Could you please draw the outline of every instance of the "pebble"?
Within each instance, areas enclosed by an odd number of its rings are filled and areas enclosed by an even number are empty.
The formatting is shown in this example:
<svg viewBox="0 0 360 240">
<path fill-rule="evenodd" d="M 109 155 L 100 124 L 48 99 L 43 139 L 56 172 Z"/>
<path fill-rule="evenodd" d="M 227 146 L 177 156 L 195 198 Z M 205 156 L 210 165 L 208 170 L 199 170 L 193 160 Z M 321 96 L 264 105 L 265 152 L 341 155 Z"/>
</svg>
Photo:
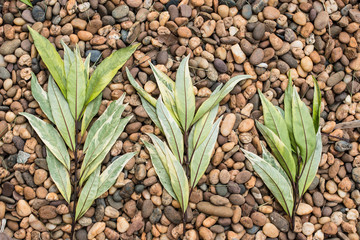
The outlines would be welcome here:
<svg viewBox="0 0 360 240">
<path fill-rule="evenodd" d="M 305 203 L 300 203 L 298 208 L 296 212 L 296 214 L 301 215 L 299 216 L 306 215 L 310 214 L 313 210 L 313 208 L 309 205 Z"/>
<path fill-rule="evenodd" d="M 103 222 L 96 222 L 90 229 L 87 236 L 88 236 L 88 239 L 92 239 L 96 237 L 97 235 L 101 233 L 105 230 L 106 224 Z"/>
<path fill-rule="evenodd" d="M 215 206 L 208 202 L 201 202 L 197 204 L 197 208 L 199 211 L 209 215 L 212 215 L 220 217 L 232 217 L 233 215 L 233 210 L 230 208 L 223 206 Z"/>
<path fill-rule="evenodd" d="M 270 223 L 266 223 L 263 227 L 262 230 L 265 235 L 271 238 L 275 238 L 278 237 L 279 233 L 279 231 L 274 224 Z"/>
<path fill-rule="evenodd" d="M 22 217 L 26 217 L 30 215 L 32 211 L 31 212 L 31 207 L 29 205 L 26 201 L 21 199 L 21 200 L 18 201 L 16 207 L 17 214 Z"/>
</svg>

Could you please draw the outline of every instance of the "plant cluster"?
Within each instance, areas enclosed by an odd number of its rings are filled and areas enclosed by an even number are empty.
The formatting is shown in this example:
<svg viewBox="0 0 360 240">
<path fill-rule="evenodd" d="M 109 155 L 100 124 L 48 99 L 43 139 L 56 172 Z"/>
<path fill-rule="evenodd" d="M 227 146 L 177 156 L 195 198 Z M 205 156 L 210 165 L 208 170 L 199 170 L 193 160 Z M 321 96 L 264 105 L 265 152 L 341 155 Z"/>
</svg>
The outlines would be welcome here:
<svg viewBox="0 0 360 240">
<path fill-rule="evenodd" d="M 217 138 L 221 117 L 215 121 L 218 111 L 219 103 L 233 88 L 237 83 L 250 77 L 247 75 L 239 75 L 232 78 L 223 86 L 218 86 L 207 100 L 196 110 L 195 103 L 195 96 L 189 68 L 188 64 L 189 56 L 182 60 L 177 71 L 175 82 L 164 73 L 156 68 L 150 63 L 153 72 L 160 92 L 160 97 L 156 99 L 146 92 L 135 80 L 127 68 L 127 75 L 130 82 L 139 94 L 144 108 L 152 120 L 165 136 L 166 141 L 162 141 L 160 138 L 153 134 L 148 134 L 151 139 L 153 144 L 143 141 L 151 157 L 152 163 L 161 183 L 169 194 L 178 201 L 182 210 L 184 222 L 187 215 L 185 215 L 192 190 L 197 184 L 208 167 Z"/>
<path fill-rule="evenodd" d="M 321 107 L 321 93 L 317 81 L 313 77 L 314 83 L 313 113 L 311 117 L 308 107 L 301 100 L 296 90 L 292 85 L 292 80 L 290 76 L 288 84 L 285 92 L 284 103 L 284 110 L 271 104 L 269 100 L 259 91 L 262 104 L 264 119 L 264 125 L 256 121 L 256 126 L 265 139 L 273 154 L 271 154 L 262 143 L 262 158 L 251 152 L 241 149 L 252 164 L 254 169 L 281 205 L 287 214 L 294 219 L 297 208 L 303 196 L 315 177 L 320 162 L 322 150 L 322 142 L 319 124 Z"/>
<path fill-rule="evenodd" d="M 87 133 L 87 129 L 90 123 L 97 113 L 101 104 L 102 91 L 136 49 L 138 45 L 132 46 L 118 50 L 99 64 L 89 78 L 90 60 L 90 55 L 83 61 L 77 46 L 74 53 L 66 44 L 62 43 L 64 50 L 64 59 L 63 61 L 52 44 L 45 38 L 29 27 L 36 48 L 51 75 L 48 81 L 48 92 L 44 91 L 38 82 L 36 77 L 32 72 L 31 87 L 32 93 L 47 120 L 44 121 L 28 113 L 20 113 L 28 119 L 32 127 L 46 146 L 47 154 L 46 158 L 51 178 L 66 201 L 70 204 L 72 192 L 74 204 L 72 230 L 73 232 L 77 220 L 82 217 L 92 204 L 94 200 L 107 191 L 114 183 L 125 165 L 136 153 L 129 153 L 117 158 L 101 173 L 101 163 L 130 120 L 131 116 L 120 118 L 127 105 L 123 105 L 124 95 L 110 104 L 104 112 L 92 125 Z M 80 140 L 86 136 L 84 146 L 80 147 Z M 81 161 L 80 173 L 77 172 Z M 71 155 L 75 160 L 71 164 Z"/>
</svg>

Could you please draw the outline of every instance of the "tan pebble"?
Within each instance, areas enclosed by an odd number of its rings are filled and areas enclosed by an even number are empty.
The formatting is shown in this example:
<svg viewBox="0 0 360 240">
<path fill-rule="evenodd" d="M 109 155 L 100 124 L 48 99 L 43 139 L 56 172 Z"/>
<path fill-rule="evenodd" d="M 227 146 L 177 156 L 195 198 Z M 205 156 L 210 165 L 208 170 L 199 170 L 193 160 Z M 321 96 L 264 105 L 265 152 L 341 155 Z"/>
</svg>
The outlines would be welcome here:
<svg viewBox="0 0 360 240">
<path fill-rule="evenodd" d="M 278 18 L 279 18 L 280 14 L 280 11 L 274 7 L 270 6 L 268 6 L 264 8 L 262 14 L 263 12 L 263 14 L 265 18 L 270 20 L 274 20 Z"/>
<path fill-rule="evenodd" d="M 246 56 L 245 54 L 240 47 L 240 45 L 238 44 L 236 44 L 232 46 L 231 49 L 232 54 L 236 63 L 240 64 L 244 62 L 246 60 Z"/>
<path fill-rule="evenodd" d="M 96 222 L 90 229 L 88 233 L 88 239 L 92 239 L 96 237 L 97 235 L 101 233 L 105 230 L 106 224 L 103 222 Z"/>
<path fill-rule="evenodd" d="M 251 130 L 254 126 L 254 120 L 249 118 L 250 119 L 246 119 L 242 121 L 239 125 L 238 130 L 241 132 L 247 132 Z"/>
<path fill-rule="evenodd" d="M 47 171 L 43 169 L 38 169 L 35 171 L 34 178 L 34 182 L 36 185 L 40 185 L 47 179 L 48 175 Z"/>
<path fill-rule="evenodd" d="M 229 114 L 227 114 L 223 121 L 222 120 L 220 131 L 223 136 L 228 136 L 231 132 L 234 126 L 236 119 L 236 118 L 235 114 L 231 113 Z"/>
<path fill-rule="evenodd" d="M 22 200 L 22 199 L 18 201 L 16 206 L 16 210 L 18 214 L 22 217 L 26 217 L 30 215 L 31 213 L 31 208 L 28 203 L 24 200 Z"/>
<path fill-rule="evenodd" d="M 263 233 L 267 236 L 271 238 L 275 238 L 278 237 L 279 233 L 279 231 L 274 224 L 270 223 L 266 223 L 263 227 Z"/>
<path fill-rule="evenodd" d="M 121 233 L 123 233 L 127 231 L 130 225 L 129 224 L 125 218 L 123 217 L 119 217 L 117 220 L 117 230 Z"/>
<path fill-rule="evenodd" d="M 211 240 L 213 239 L 213 235 L 211 231 L 209 229 L 204 227 L 200 227 L 199 232 L 200 238 L 204 240 Z"/>
<path fill-rule="evenodd" d="M 307 72 L 311 72 L 313 68 L 313 63 L 310 58 L 311 57 L 306 56 L 305 57 L 301 59 L 301 66 L 303 70 Z"/>
<path fill-rule="evenodd" d="M 304 26 L 306 23 L 306 17 L 304 13 L 302 12 L 298 12 L 294 14 L 293 17 L 293 21 L 299 25 Z"/>
<path fill-rule="evenodd" d="M 313 210 L 313 208 L 309 205 L 305 203 L 300 203 L 298 208 L 296 212 L 296 214 L 301 215 L 299 216 L 310 214 Z"/>
</svg>

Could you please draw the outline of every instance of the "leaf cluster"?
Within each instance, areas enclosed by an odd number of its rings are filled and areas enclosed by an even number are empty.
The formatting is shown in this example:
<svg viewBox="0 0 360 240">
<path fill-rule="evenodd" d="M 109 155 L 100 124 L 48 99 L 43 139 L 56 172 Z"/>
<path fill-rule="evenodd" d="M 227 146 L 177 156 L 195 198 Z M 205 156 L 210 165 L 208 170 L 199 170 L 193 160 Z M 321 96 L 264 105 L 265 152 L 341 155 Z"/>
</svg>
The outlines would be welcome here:
<svg viewBox="0 0 360 240">
<path fill-rule="evenodd" d="M 27 119 L 46 147 L 47 155 L 46 159 L 51 177 L 65 200 L 70 203 L 72 191 L 71 185 L 71 166 L 70 151 L 78 160 L 80 153 L 79 141 L 84 136 L 90 123 L 97 113 L 101 104 L 101 92 L 111 80 L 119 69 L 135 51 L 137 46 L 132 46 L 118 50 L 98 65 L 93 74 L 89 77 L 90 54 L 84 62 L 77 46 L 74 52 L 68 46 L 62 42 L 64 50 L 64 59 L 63 61 L 52 44 L 37 32 L 29 27 L 36 48 L 51 75 L 48 81 L 48 91 L 43 90 L 34 74 L 32 72 L 31 90 L 34 97 L 48 120 L 44 121 L 28 113 L 20 113 Z M 101 163 L 116 141 L 131 117 L 120 118 L 127 105 L 123 105 L 124 95 L 117 100 L 112 102 L 104 112 L 92 125 L 87 135 L 82 151 L 85 155 L 82 162 L 79 181 L 73 182 L 74 188 L 82 187 L 75 215 L 75 220 L 79 219 L 86 212 L 93 202 L 97 198 L 105 192 L 113 185 L 124 166 L 135 154 L 129 153 L 117 158 L 100 175 Z M 81 123 L 81 132 L 77 134 L 77 128 Z M 77 167 L 77 161 L 75 161 L 75 170 Z"/>
<path fill-rule="evenodd" d="M 158 87 L 160 91 L 160 97 L 156 99 L 146 92 L 135 80 L 127 68 L 127 75 L 130 82 L 139 94 L 144 108 L 152 120 L 165 136 L 166 141 L 162 141 L 157 135 L 149 134 L 153 144 L 143 141 L 150 154 L 153 165 L 161 183 L 169 194 L 178 201 L 184 213 L 187 208 L 191 189 L 195 187 L 209 165 L 212 153 L 217 139 L 221 117 L 215 121 L 218 111 L 219 102 L 230 92 L 237 83 L 250 77 L 248 75 L 238 76 L 231 79 L 223 86 L 218 86 L 209 98 L 196 110 L 195 105 L 195 96 L 189 68 L 188 64 L 189 56 L 182 60 L 177 71 L 175 82 L 164 73 L 156 68 L 150 63 Z"/>
<path fill-rule="evenodd" d="M 265 139 L 272 152 L 272 155 L 262 144 L 262 158 L 253 153 L 242 149 L 246 156 L 252 164 L 254 169 L 278 201 L 289 216 L 293 217 L 296 208 L 301 198 L 309 187 L 315 177 L 320 162 L 322 150 L 322 142 L 319 124 L 321 107 L 321 93 L 317 81 L 313 77 L 314 83 L 313 111 L 311 117 L 308 107 L 301 100 L 296 90 L 293 86 L 291 77 L 289 77 L 288 85 L 285 92 L 284 103 L 284 110 L 274 106 L 259 90 L 259 93 L 262 104 L 264 119 L 264 124 L 256 121 L 256 126 Z"/>
</svg>

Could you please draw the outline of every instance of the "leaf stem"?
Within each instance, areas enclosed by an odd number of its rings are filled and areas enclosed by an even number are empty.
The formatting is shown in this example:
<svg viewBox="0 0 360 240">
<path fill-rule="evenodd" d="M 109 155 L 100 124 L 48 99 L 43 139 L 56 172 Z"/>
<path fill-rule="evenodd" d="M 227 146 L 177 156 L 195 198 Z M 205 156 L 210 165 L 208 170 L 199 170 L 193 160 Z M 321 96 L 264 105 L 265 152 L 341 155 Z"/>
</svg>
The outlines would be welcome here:
<svg viewBox="0 0 360 240">
<path fill-rule="evenodd" d="M 74 177 L 73 188 L 74 188 L 73 195 L 73 201 L 74 205 L 73 206 L 72 223 L 71 234 L 70 238 L 75 240 L 74 234 L 75 232 L 76 219 L 75 219 L 77 203 L 78 198 L 77 200 L 78 191 L 77 193 L 78 187 L 77 173 L 78 169 L 78 153 L 79 147 L 77 139 L 77 125 L 78 121 L 76 119 L 75 121 L 75 149 L 74 153 L 75 167 Z"/>
</svg>

